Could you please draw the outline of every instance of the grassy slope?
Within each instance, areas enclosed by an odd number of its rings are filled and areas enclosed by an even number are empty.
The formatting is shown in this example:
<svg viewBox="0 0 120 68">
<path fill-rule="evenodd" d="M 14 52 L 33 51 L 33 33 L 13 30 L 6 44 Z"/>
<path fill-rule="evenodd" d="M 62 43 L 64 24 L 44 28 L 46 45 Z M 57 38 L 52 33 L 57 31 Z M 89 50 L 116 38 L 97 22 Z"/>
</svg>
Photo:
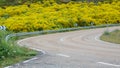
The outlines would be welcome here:
<svg viewBox="0 0 120 68">
<path fill-rule="evenodd" d="M 29 59 L 36 55 L 37 53 L 37 51 L 32 50 L 25 47 L 21 47 L 16 45 L 16 44 L 13 43 L 13 40 L 16 40 L 14 39 L 10 40 L 10 42 L 6 42 L 5 39 L 4 39 L 7 34 L 9 34 L 9 32 L 5 31 L 0 31 L 0 68 L 2 68 L 6 66 L 7 66 L 20 62 L 24 60 Z"/>
<path fill-rule="evenodd" d="M 20 55 L 20 54 L 15 55 L 17 56 L 11 57 L 11 56 L 4 59 L 0 60 L 0 68 L 2 68 L 10 65 L 15 64 L 22 61 L 26 60 L 31 58 L 37 54 L 37 52 L 33 50 L 22 47 L 18 48 L 25 53 Z"/>
<path fill-rule="evenodd" d="M 116 30 L 112 32 L 106 32 L 101 36 L 101 40 L 109 42 L 116 43 L 120 44 L 120 30 Z"/>
<path fill-rule="evenodd" d="M 17 56 L 13 58 L 7 58 L 4 60 L 0 61 L 0 68 L 4 68 L 3 67 L 11 65 L 25 60 L 32 58 L 32 56 Z"/>
<path fill-rule="evenodd" d="M 0 60 L 0 68 L 4 68 L 3 67 L 7 66 L 20 62 L 31 58 L 37 54 L 37 52 L 33 50 L 27 48 L 21 47 L 17 47 L 17 48 L 19 51 L 19 53 L 12 57 L 13 56 L 9 56 L 5 58 Z M 14 48 L 16 48 L 15 46 Z M 21 55 L 20 53 L 21 51 Z"/>
</svg>

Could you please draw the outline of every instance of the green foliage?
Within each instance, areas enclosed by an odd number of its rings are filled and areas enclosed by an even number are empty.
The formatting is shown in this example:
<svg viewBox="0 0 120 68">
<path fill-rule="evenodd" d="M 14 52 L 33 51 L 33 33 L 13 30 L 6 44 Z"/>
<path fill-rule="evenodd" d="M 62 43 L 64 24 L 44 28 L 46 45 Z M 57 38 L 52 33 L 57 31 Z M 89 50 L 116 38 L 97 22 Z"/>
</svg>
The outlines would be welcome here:
<svg viewBox="0 0 120 68">
<path fill-rule="evenodd" d="M 106 30 L 104 33 L 104 35 L 109 35 L 110 33 L 110 32 Z"/>
<path fill-rule="evenodd" d="M 16 52 L 17 51 L 13 49 L 13 45 L 10 45 L 6 43 L 6 42 L 2 40 L 0 43 L 0 59 L 4 59 L 8 57 L 14 57 Z"/>
<path fill-rule="evenodd" d="M 6 31 L 0 31 L 0 60 L 2 60 L 8 58 L 13 58 L 17 56 L 33 56 L 37 53 L 35 51 L 31 51 L 28 49 L 27 48 L 18 46 L 13 44 L 14 43 L 9 43 L 5 41 L 5 36 L 10 33 Z"/>
<path fill-rule="evenodd" d="M 33 3 L 29 5 L 23 4 L 25 5 L 13 6 L 7 6 L 6 9 L 4 9 L 0 8 L 0 25 L 5 25 L 7 28 L 7 30 L 17 32 L 29 32 L 33 31 L 50 30 L 74 27 L 74 24 L 77 24 L 78 28 L 80 26 L 91 26 L 91 23 L 96 26 L 96 25 L 109 24 L 119 24 L 120 22 L 120 5 L 119 7 L 120 2 L 114 2 L 110 4 L 106 3 L 99 3 L 97 6 L 92 2 L 88 4 L 89 3 L 74 2 L 70 2 L 66 4 L 58 4 L 53 1 L 55 0 L 44 0 L 43 3 L 44 4 L 38 3 Z"/>
</svg>

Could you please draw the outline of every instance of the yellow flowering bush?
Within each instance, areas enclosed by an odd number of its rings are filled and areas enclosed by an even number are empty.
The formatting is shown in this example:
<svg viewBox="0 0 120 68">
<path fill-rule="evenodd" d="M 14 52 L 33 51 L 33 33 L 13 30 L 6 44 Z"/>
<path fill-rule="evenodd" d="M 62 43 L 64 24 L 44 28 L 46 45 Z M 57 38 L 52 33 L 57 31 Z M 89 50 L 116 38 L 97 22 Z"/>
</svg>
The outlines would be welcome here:
<svg viewBox="0 0 120 68">
<path fill-rule="evenodd" d="M 47 30 L 58 29 L 63 28 L 74 27 L 76 23 L 79 26 L 88 26 L 92 23 L 94 23 L 94 25 L 109 24 L 111 24 L 120 23 L 120 2 L 112 2 L 111 4 L 107 3 L 98 3 L 98 5 L 95 5 L 95 4 L 91 2 L 91 3 L 73 2 L 72 2 L 65 4 L 58 4 L 53 1 L 55 0 L 47 1 L 49 0 L 45 0 L 48 2 L 40 3 L 33 3 L 28 6 L 27 4 L 15 6 L 10 6 L 5 9 L 0 8 L 0 25 L 4 25 L 6 26 L 8 30 L 16 32 L 26 32 L 30 31 Z"/>
</svg>

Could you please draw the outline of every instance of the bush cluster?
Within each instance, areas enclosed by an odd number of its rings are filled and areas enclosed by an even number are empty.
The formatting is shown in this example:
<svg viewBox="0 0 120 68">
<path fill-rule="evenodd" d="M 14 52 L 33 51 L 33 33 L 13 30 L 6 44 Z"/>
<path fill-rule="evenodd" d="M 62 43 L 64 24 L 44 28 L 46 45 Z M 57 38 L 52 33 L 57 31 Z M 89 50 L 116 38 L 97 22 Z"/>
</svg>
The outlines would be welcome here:
<svg viewBox="0 0 120 68">
<path fill-rule="evenodd" d="M 13 46 L 8 45 L 5 41 L 5 39 L 4 39 L 7 34 L 7 32 L 5 31 L 0 31 L 0 60 L 3 59 L 4 59 L 9 56 L 14 56 L 14 51 L 12 47 Z"/>
<path fill-rule="evenodd" d="M 108 24 L 113 24 L 120 23 L 120 2 L 112 2 L 111 4 L 107 3 L 103 3 L 99 2 L 98 5 L 96 5 L 92 2 L 90 3 L 74 2 L 70 2 L 66 4 L 58 4 L 53 0 L 49 0 L 47 1 L 43 1 L 43 3 L 33 3 L 28 5 L 28 4 L 21 5 L 17 6 L 11 6 L 3 8 L 0 8 L 0 25 L 4 25 L 6 26 L 8 30 L 16 32 L 25 32 L 32 31 L 45 30 L 58 29 L 63 28 L 74 27 L 76 23 L 77 25 L 78 26 L 87 26 L 91 25 L 92 22 L 94 26 L 95 25 Z"/>
<path fill-rule="evenodd" d="M 5 36 L 9 34 L 9 32 L 5 31 L 1 31 L 0 29 L 0 61 L 3 60 L 5 60 L 7 58 L 14 58 L 18 56 L 28 56 L 32 55 L 30 56 L 35 55 L 35 51 L 34 53 L 33 51 L 34 54 L 30 53 L 31 51 L 30 50 L 23 47 L 18 46 L 13 44 L 14 43 L 6 42 L 5 40 Z M 29 53 L 29 51 L 30 51 L 30 52 Z"/>
</svg>

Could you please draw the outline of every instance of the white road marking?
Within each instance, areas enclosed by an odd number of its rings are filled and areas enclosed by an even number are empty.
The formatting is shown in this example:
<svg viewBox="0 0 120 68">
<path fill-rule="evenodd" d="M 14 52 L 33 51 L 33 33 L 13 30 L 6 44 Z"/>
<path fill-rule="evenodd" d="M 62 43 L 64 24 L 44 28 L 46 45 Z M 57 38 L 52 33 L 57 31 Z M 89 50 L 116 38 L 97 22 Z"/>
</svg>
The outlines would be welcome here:
<svg viewBox="0 0 120 68">
<path fill-rule="evenodd" d="M 31 38 L 27 38 L 20 40 L 16 43 L 20 45 L 18 46 L 25 46 L 19 43 L 21 42 L 29 39 Z"/>
<path fill-rule="evenodd" d="M 65 40 L 64 39 L 68 38 L 70 36 L 66 36 L 61 38 L 60 39 L 61 42 Z"/>
<path fill-rule="evenodd" d="M 29 48 L 40 52 L 43 52 L 41 53 L 46 54 L 46 52 L 42 50 L 35 48 Z"/>
<path fill-rule="evenodd" d="M 109 63 L 101 62 L 97 62 L 97 63 L 110 66 L 119 67 L 120 67 L 120 65 L 113 64 Z"/>
<path fill-rule="evenodd" d="M 26 63 L 37 59 L 39 59 L 35 57 L 35 58 L 30 59 L 23 62 L 24 63 Z"/>
<path fill-rule="evenodd" d="M 96 35 L 98 36 L 95 36 L 95 40 L 98 41 L 100 41 L 101 42 L 100 38 L 99 40 L 100 35 Z"/>
<path fill-rule="evenodd" d="M 21 65 L 19 64 L 21 63 L 18 63 L 14 65 L 18 66 Z"/>
<path fill-rule="evenodd" d="M 3 67 L 6 68 L 12 68 L 12 66 L 6 66 L 8 67 Z"/>
<path fill-rule="evenodd" d="M 13 66 L 6 66 L 8 67 L 3 67 L 6 68 L 13 68 Z M 19 66 L 20 64 L 21 63 L 17 63 L 16 65 L 15 63 L 15 66 Z"/>
<path fill-rule="evenodd" d="M 59 56 L 65 57 L 69 58 L 70 56 L 63 54 L 56 54 Z"/>
<path fill-rule="evenodd" d="M 60 41 L 64 41 L 63 37 L 62 39 L 61 37 Z"/>
<path fill-rule="evenodd" d="M 46 54 L 46 52 L 40 49 L 29 47 L 31 49 L 41 52 L 44 54 Z M 27 39 L 20 40 L 16 43 L 20 45 L 21 46 L 25 46 L 19 43 L 21 42 L 29 39 L 31 38 L 25 38 Z"/>
<path fill-rule="evenodd" d="M 16 43 L 20 45 L 18 46 L 23 46 L 23 45 L 19 43 L 23 41 L 24 40 L 20 40 Z"/>
</svg>

